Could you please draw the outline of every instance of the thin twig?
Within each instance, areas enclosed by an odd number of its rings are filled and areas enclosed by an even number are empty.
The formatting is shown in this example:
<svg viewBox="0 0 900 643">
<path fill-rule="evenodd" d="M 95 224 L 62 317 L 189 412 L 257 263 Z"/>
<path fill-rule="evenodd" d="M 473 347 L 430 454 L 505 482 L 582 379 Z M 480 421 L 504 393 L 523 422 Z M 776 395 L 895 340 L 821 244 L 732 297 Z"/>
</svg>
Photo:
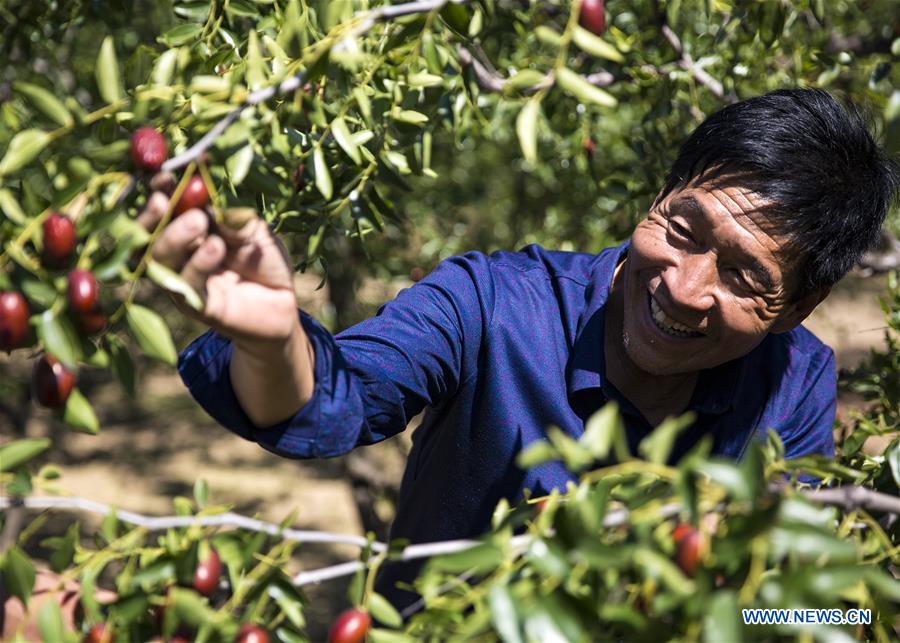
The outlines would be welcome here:
<svg viewBox="0 0 900 643">
<path fill-rule="evenodd" d="M 28 497 L 21 499 L 0 496 L 0 509 L 7 510 L 11 507 L 74 509 L 106 515 L 115 511 L 118 519 L 152 530 L 197 526 L 227 526 L 262 532 L 298 542 L 314 542 L 336 544 L 347 544 L 363 547 L 370 546 L 373 552 L 381 553 L 387 550 L 387 544 L 377 541 L 371 542 L 360 536 L 308 530 L 296 530 L 229 512 L 208 516 L 180 516 L 150 517 L 79 497 Z M 860 508 L 900 515 L 900 499 L 861 486 L 847 486 L 842 488 L 804 490 L 799 492 L 810 501 L 822 504 L 839 506 L 848 511 Z M 471 539 L 453 540 L 409 545 L 400 552 L 396 559 L 407 561 L 464 551 L 478 545 L 484 541 Z M 298 586 L 319 583 L 325 580 L 351 575 L 363 566 L 362 561 L 351 561 L 316 570 L 303 572 L 294 577 L 293 583 Z M 604 528 L 613 528 L 626 523 L 630 515 L 628 510 L 621 508 L 609 511 L 603 520 Z M 523 551 L 534 537 L 530 534 L 522 534 L 511 538 L 510 545 L 515 551 Z M 681 504 L 671 503 L 661 507 L 657 513 L 662 519 L 667 519 L 681 512 Z M 772 491 L 778 491 L 782 486 L 773 486 Z"/>
<path fill-rule="evenodd" d="M 663 35 L 675 51 L 680 58 L 679 65 L 693 76 L 697 82 L 704 86 L 718 98 L 729 104 L 737 102 L 737 96 L 732 92 L 726 93 L 722 83 L 713 77 L 695 63 L 690 55 L 686 52 L 680 39 L 668 25 L 664 23 L 660 28 Z"/>
<path fill-rule="evenodd" d="M 150 531 L 158 531 L 174 528 L 197 526 L 225 526 L 238 527 L 253 531 L 263 532 L 297 542 L 314 542 L 336 544 L 347 544 L 365 548 L 368 544 L 366 537 L 317 531 L 288 529 L 275 524 L 247 517 L 231 512 L 206 516 L 176 516 L 154 517 L 116 508 L 112 506 L 81 497 L 65 497 L 35 496 L 22 499 L 22 503 L 25 507 L 33 509 L 77 509 L 106 516 L 114 512 L 119 520 L 142 527 Z M 11 498 L 0 496 L 0 509 L 5 510 L 15 503 Z M 381 551 L 387 548 L 385 544 L 377 542 L 372 544 L 373 551 Z"/>
<path fill-rule="evenodd" d="M 487 67 L 483 62 L 460 44 L 457 48 L 457 53 L 461 63 L 471 67 L 479 86 L 485 91 L 496 92 L 503 92 L 506 85 L 509 81 Z M 616 82 L 616 78 L 609 71 L 600 71 L 596 73 L 580 76 L 587 82 L 597 87 L 608 87 Z M 535 84 L 521 90 L 526 94 L 532 94 L 552 86 L 554 82 L 554 77 L 553 73 L 548 73 L 542 80 Z"/>
<path fill-rule="evenodd" d="M 837 506 L 848 512 L 861 508 L 871 511 L 883 512 L 900 515 L 900 498 L 860 486 L 851 485 L 837 488 L 824 488 L 805 490 L 801 492 L 806 498 L 816 503 Z"/>
</svg>

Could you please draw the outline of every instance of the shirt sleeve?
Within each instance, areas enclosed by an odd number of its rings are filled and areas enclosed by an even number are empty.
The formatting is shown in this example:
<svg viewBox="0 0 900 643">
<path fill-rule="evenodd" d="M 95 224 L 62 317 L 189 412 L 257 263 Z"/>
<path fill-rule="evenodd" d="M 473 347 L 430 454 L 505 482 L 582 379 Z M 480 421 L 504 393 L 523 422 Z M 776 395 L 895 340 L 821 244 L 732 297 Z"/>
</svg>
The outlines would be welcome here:
<svg viewBox="0 0 900 643">
<path fill-rule="evenodd" d="M 803 381 L 805 392 L 797 408 L 790 418 L 782 437 L 785 449 L 785 459 L 791 459 L 809 455 L 822 455 L 833 457 L 835 449 L 833 432 L 837 400 L 837 373 L 835 357 L 831 348 L 826 352 L 821 359 L 813 361 L 810 373 Z"/>
<path fill-rule="evenodd" d="M 437 406 L 450 399 L 476 368 L 479 350 L 493 310 L 494 292 L 487 256 L 474 252 L 444 260 L 428 277 L 399 293 L 396 299 L 382 306 L 375 316 L 333 336 L 308 314 L 299 311 L 301 323 L 315 351 L 315 384 L 312 398 L 292 417 L 271 427 L 255 427 L 241 407 L 235 395 L 228 372 L 233 348 L 230 341 L 210 330 L 190 344 L 179 357 L 179 373 L 194 398 L 208 414 L 226 428 L 276 454 L 292 458 L 333 457 L 347 452 L 356 446 L 377 442 L 404 430 L 409 420 L 427 406 Z"/>
</svg>

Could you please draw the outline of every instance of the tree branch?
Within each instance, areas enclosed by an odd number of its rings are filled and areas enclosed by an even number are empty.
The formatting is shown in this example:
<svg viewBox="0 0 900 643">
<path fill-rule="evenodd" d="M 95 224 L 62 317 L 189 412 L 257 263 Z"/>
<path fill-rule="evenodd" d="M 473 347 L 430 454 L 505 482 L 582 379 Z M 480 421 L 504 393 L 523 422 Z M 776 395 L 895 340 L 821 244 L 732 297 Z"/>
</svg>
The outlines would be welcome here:
<svg viewBox="0 0 900 643">
<path fill-rule="evenodd" d="M 364 537 L 318 531 L 296 530 L 229 512 L 210 516 L 182 516 L 150 517 L 79 497 L 54 497 L 36 496 L 23 499 L 0 497 L 0 509 L 6 510 L 9 518 L 10 508 L 59 508 L 76 509 L 106 515 L 115 511 L 118 519 L 154 531 L 180 527 L 201 526 L 227 526 L 267 533 L 287 540 L 339 544 L 349 544 L 361 547 L 371 546 L 373 552 L 384 552 L 388 545 L 380 541 L 370 542 Z M 799 492 L 810 501 L 821 504 L 838 506 L 849 512 L 860 508 L 900 515 L 900 499 L 865 487 L 847 486 L 845 487 L 804 490 Z M 483 543 L 473 539 L 455 540 L 409 545 L 400 552 L 399 560 L 407 561 L 463 551 Z M 291 580 L 297 586 L 319 583 L 323 581 L 353 574 L 363 566 L 362 561 L 351 561 L 316 570 L 300 572 Z M 603 521 L 604 528 L 613 528 L 626 523 L 629 518 L 628 509 L 615 509 L 608 512 Z M 661 519 L 666 520 L 678 514 L 682 508 L 677 502 L 661 506 L 657 513 Z M 516 551 L 524 550 L 534 537 L 530 534 L 522 534 L 513 537 L 509 545 Z M 770 486 L 773 492 L 779 492 L 785 487 L 782 483 Z"/>
<path fill-rule="evenodd" d="M 679 65 L 693 76 L 697 82 L 704 86 L 718 98 L 729 104 L 737 102 L 737 96 L 732 92 L 726 94 L 722 83 L 713 77 L 695 63 L 690 55 L 685 51 L 682 43 L 679 38 L 664 21 L 660 27 L 661 32 L 680 58 Z"/>
<path fill-rule="evenodd" d="M 479 86 L 486 91 L 499 93 L 504 91 L 505 86 L 509 81 L 490 69 L 467 49 L 459 44 L 456 50 L 461 63 L 472 68 Z M 608 87 L 616 82 L 616 78 L 609 71 L 602 71 L 582 76 L 584 80 L 597 87 Z M 553 85 L 554 77 L 552 73 L 548 73 L 541 81 L 522 91 L 527 94 L 532 94 Z"/>
<path fill-rule="evenodd" d="M 835 488 L 824 488 L 805 490 L 801 492 L 804 497 L 816 503 L 841 507 L 848 512 L 863 508 L 870 511 L 883 512 L 900 515 L 900 498 L 873 490 L 865 487 L 852 485 Z"/>
</svg>

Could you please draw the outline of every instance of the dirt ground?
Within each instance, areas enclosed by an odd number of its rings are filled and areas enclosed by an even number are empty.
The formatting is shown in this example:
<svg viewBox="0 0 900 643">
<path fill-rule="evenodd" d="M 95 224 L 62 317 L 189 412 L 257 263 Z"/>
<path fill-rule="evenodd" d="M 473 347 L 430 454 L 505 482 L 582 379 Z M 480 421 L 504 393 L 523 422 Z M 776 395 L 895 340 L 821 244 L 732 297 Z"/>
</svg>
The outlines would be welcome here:
<svg viewBox="0 0 900 643">
<path fill-rule="evenodd" d="M 56 444 L 48 459 L 62 468 L 60 487 L 69 493 L 145 514 L 171 514 L 171 498 L 177 495 L 190 496 L 196 477 L 208 480 L 211 503 L 232 504 L 235 511 L 277 523 L 297 509 L 295 527 L 360 535 L 362 528 L 342 458 L 320 461 L 295 461 L 276 456 L 226 431 L 207 417 L 191 399 L 173 369 L 150 365 L 141 375 L 138 399 L 129 401 L 116 383 L 105 380 L 91 381 L 88 395 L 99 412 L 103 429 L 96 437 L 71 432 L 42 410 L 34 410 L 26 428 L 28 437 L 52 436 Z M 886 289 L 884 277 L 862 278 L 850 276 L 814 314 L 807 326 L 836 350 L 839 367 L 854 367 L 871 349 L 883 345 L 884 320 L 876 298 Z M 312 606 L 308 614 L 313 640 L 323 640 L 327 625 L 346 605 L 346 581 L 330 581 L 308 589 Z M 322 567 L 356 558 L 355 548 L 303 546 L 298 551 L 291 572 Z M 399 483 L 408 443 L 408 435 L 370 448 L 369 452 L 385 475 Z M 29 551 L 34 555 L 46 554 L 35 544 L 46 535 L 61 534 L 72 520 L 81 520 L 83 533 L 90 534 L 100 522 L 98 516 L 54 512 L 39 534 L 29 540 Z M 327 291 L 314 291 L 319 278 L 301 275 L 297 284 L 304 308 L 315 315 L 326 314 Z M 373 306 L 391 297 L 409 281 L 390 284 L 368 282 L 359 296 Z M 842 414 L 855 402 L 849 399 L 842 404 Z M 9 439 L 9 432 L 0 434 L 0 442 Z"/>
</svg>

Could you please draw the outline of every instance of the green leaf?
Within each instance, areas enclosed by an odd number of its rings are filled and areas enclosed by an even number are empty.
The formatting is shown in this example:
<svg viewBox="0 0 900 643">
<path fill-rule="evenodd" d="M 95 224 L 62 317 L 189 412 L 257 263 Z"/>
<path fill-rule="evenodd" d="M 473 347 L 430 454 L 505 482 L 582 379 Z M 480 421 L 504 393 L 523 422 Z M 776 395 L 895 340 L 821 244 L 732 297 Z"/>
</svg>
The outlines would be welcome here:
<svg viewBox="0 0 900 643">
<path fill-rule="evenodd" d="M 182 622 L 193 627 L 200 627 L 205 624 L 211 622 L 213 617 L 213 612 L 207 604 L 205 600 L 198 594 L 192 590 L 175 587 L 170 590 L 172 596 L 174 611 Z"/>
<path fill-rule="evenodd" d="M 318 190 L 326 200 L 330 200 L 333 195 L 333 186 L 331 176 L 321 146 L 316 146 L 313 151 L 315 182 Z"/>
<path fill-rule="evenodd" d="M 736 593 L 729 591 L 724 591 L 713 593 L 710 602 L 704 609 L 705 614 L 703 632 L 703 638 L 706 643 L 718 643 L 724 641 L 739 643 L 743 640 L 739 608 Z"/>
<path fill-rule="evenodd" d="M 28 300 L 35 302 L 46 308 L 50 308 L 56 300 L 56 289 L 49 284 L 33 279 L 27 277 L 21 281 L 22 292 Z"/>
<path fill-rule="evenodd" d="M 446 3 L 440 11 L 441 18 L 446 22 L 449 27 L 457 32 L 461 35 L 466 35 L 469 22 L 469 14 L 466 8 L 459 4 Z"/>
<path fill-rule="evenodd" d="M 544 80 L 545 74 L 532 69 L 525 68 L 520 70 L 514 75 L 509 78 L 504 85 L 504 89 L 518 90 L 530 88 L 536 85 Z"/>
<path fill-rule="evenodd" d="M 591 84 L 576 73 L 567 68 L 557 69 L 556 78 L 558 85 L 567 91 L 583 102 L 592 103 L 606 107 L 615 107 L 618 103 L 616 99 L 609 93 Z"/>
<path fill-rule="evenodd" d="M 615 47 L 589 31 L 576 25 L 573 37 L 574 43 L 585 52 L 594 56 L 619 63 L 624 63 L 624 57 Z"/>
<path fill-rule="evenodd" d="M 50 309 L 41 314 L 37 327 L 37 334 L 46 352 L 54 356 L 65 366 L 70 369 L 75 369 L 82 356 L 82 346 L 79 336 L 71 322 L 66 316 L 56 314 Z"/>
<path fill-rule="evenodd" d="M 331 130 L 334 137 L 338 144 L 351 159 L 358 165 L 362 162 L 359 149 L 354 141 L 350 132 L 343 118 L 338 117 L 333 120 L 331 124 Z"/>
<path fill-rule="evenodd" d="M 516 609 L 516 603 L 508 588 L 504 585 L 496 585 L 489 590 L 488 601 L 491 612 L 491 620 L 502 641 L 508 643 L 521 643 L 522 641 L 519 619 Z"/>
<path fill-rule="evenodd" d="M 183 296 L 185 303 L 193 309 L 199 311 L 203 310 L 204 304 L 196 290 L 179 275 L 164 265 L 152 259 L 148 262 L 146 272 L 148 277 L 155 283 L 162 288 L 170 292 Z"/>
<path fill-rule="evenodd" d="M 102 43 L 96 63 L 96 79 L 101 97 L 108 103 L 113 103 L 121 98 L 122 94 L 119 68 L 112 36 L 107 36 Z"/>
<path fill-rule="evenodd" d="M 423 72 L 418 72 L 408 75 L 407 82 L 411 87 L 433 87 L 443 85 L 443 78 L 440 76 Z"/>
<path fill-rule="evenodd" d="M 531 163 L 537 161 L 537 121 L 540 110 L 540 99 L 536 97 L 528 101 L 522 109 L 519 114 L 516 121 L 516 130 L 524 158 Z"/>
<path fill-rule="evenodd" d="M 15 90 L 28 98 L 30 103 L 42 113 L 49 118 L 60 125 L 66 127 L 71 127 L 74 123 L 74 119 L 69 111 L 55 95 L 42 87 L 29 83 L 21 81 L 17 81 L 12 84 Z"/>
<path fill-rule="evenodd" d="M 251 30 L 249 35 L 247 47 L 245 80 L 251 90 L 256 90 L 261 88 L 266 84 L 268 77 L 268 70 L 264 60 L 263 60 L 258 37 L 256 31 Z"/>
<path fill-rule="evenodd" d="M 414 125 L 422 125 L 428 122 L 428 117 L 420 112 L 413 110 L 405 110 L 395 106 L 391 111 L 391 117 L 396 121 Z"/>
<path fill-rule="evenodd" d="M 517 466 L 524 470 L 527 470 L 547 462 L 560 459 L 560 456 L 556 449 L 547 441 L 541 440 L 529 444 L 526 448 L 521 451 L 516 460 Z"/>
<path fill-rule="evenodd" d="M 545 44 L 555 47 L 559 47 L 562 41 L 562 37 L 557 31 L 550 27 L 545 25 L 540 25 L 535 28 L 534 32 L 539 41 L 543 42 Z"/>
<path fill-rule="evenodd" d="M 535 539 L 530 544 L 526 553 L 526 558 L 543 578 L 553 578 L 559 580 L 566 578 L 571 571 L 571 567 L 566 559 L 564 551 L 553 540 Z"/>
<path fill-rule="evenodd" d="M 34 587 L 36 575 L 35 566 L 28 556 L 18 547 L 18 546 L 14 545 L 3 554 L 0 569 L 3 573 L 3 581 L 5 589 L 10 595 L 18 597 L 23 603 L 27 605 Z"/>
<path fill-rule="evenodd" d="M 193 494 L 198 507 L 203 508 L 207 505 L 208 499 L 208 484 L 206 480 L 199 477 L 195 482 L 193 490 Z"/>
<path fill-rule="evenodd" d="M 44 452 L 50 446 L 51 440 L 44 438 L 38 439 L 25 439 L 17 440 L 0 447 L 0 472 L 13 470 Z"/>
<path fill-rule="evenodd" d="M 111 369 L 115 377 L 123 386 L 128 394 L 133 398 L 135 393 L 135 366 L 133 361 L 127 348 L 117 336 L 110 334 L 106 334 L 105 339 L 111 359 Z"/>
<path fill-rule="evenodd" d="M 371 641 L 371 643 L 418 643 L 419 639 L 408 634 L 392 630 L 377 628 L 371 628 L 366 635 L 366 639 Z"/>
<path fill-rule="evenodd" d="M 603 460 L 609 456 L 610 449 L 618 437 L 623 434 L 624 426 L 616 402 L 609 402 L 598 411 L 593 414 L 585 424 L 585 429 L 578 441 L 587 448 L 596 459 Z"/>
<path fill-rule="evenodd" d="M 358 105 L 360 112 L 368 123 L 372 124 L 371 104 L 370 100 L 364 89 L 359 87 L 353 89 L 352 94 Z"/>
<path fill-rule="evenodd" d="M 268 585 L 268 594 L 274 599 L 281 610 L 295 627 L 302 630 L 306 627 L 305 617 L 303 615 L 301 598 L 295 587 L 284 581 L 280 580 Z"/>
<path fill-rule="evenodd" d="M 47 538 L 41 541 L 41 545 L 47 548 L 52 552 L 49 559 L 50 566 L 52 570 L 58 573 L 70 566 L 74 558 L 77 546 L 80 542 L 79 523 L 76 522 L 69 525 L 64 536 Z"/>
<path fill-rule="evenodd" d="M 638 452 L 651 462 L 661 464 L 667 462 L 675 442 L 679 434 L 693 423 L 696 417 L 694 413 L 688 412 L 677 418 L 668 418 L 640 442 Z"/>
<path fill-rule="evenodd" d="M 19 225 L 26 225 L 28 218 L 13 194 L 8 189 L 0 189 L 0 210 L 7 219 Z"/>
<path fill-rule="evenodd" d="M 226 167 L 229 179 L 234 186 L 240 185 L 246 177 L 251 167 L 254 157 L 253 147 L 249 144 L 242 147 L 236 152 L 226 159 Z"/>
<path fill-rule="evenodd" d="M 723 462 L 704 462 L 698 467 L 701 472 L 709 476 L 712 481 L 728 490 L 736 500 L 752 500 L 751 484 L 746 478 L 743 473 L 738 467 L 731 463 L 722 461 Z"/>
<path fill-rule="evenodd" d="M 567 468 L 571 471 L 581 471 L 591 464 L 593 457 L 589 450 L 559 428 L 551 425 L 547 430 L 547 434 L 551 442 L 562 458 Z"/>
<path fill-rule="evenodd" d="M 895 483 L 900 487 L 900 441 L 895 441 L 894 443 L 885 454 L 886 460 L 888 463 Z"/>
<path fill-rule="evenodd" d="M 193 21 L 204 21 L 208 18 L 211 7 L 211 2 L 199 1 L 201 2 L 185 2 L 176 6 L 172 11 L 178 15 Z"/>
<path fill-rule="evenodd" d="M 380 622 L 390 627 L 398 628 L 402 626 L 403 620 L 399 613 L 387 599 L 377 593 L 373 592 L 368 596 L 367 607 L 368 611 Z"/>
<path fill-rule="evenodd" d="M 132 304 L 126 308 L 126 320 L 129 328 L 143 352 L 149 356 L 171 365 L 177 363 L 177 354 L 170 331 L 164 320 L 155 312 L 143 306 Z"/>
<path fill-rule="evenodd" d="M 644 547 L 639 547 L 634 550 L 632 559 L 635 565 L 642 570 L 647 577 L 662 581 L 670 591 L 680 596 L 690 596 L 695 590 L 695 583 L 684 575 L 674 563 L 654 550 Z"/>
<path fill-rule="evenodd" d="M 202 25 L 194 23 L 189 24 L 182 24 L 177 26 L 158 37 L 158 41 L 170 47 L 180 45 L 192 40 L 202 32 Z"/>
<path fill-rule="evenodd" d="M 175 576 L 175 562 L 168 558 L 162 558 L 153 562 L 136 572 L 132 579 L 133 584 L 147 590 L 166 581 L 174 580 Z"/>
<path fill-rule="evenodd" d="M 34 159 L 46 146 L 50 141 L 49 133 L 36 129 L 29 129 L 20 132 L 13 137 L 5 154 L 0 162 L 0 176 L 4 176 L 21 168 Z"/>
<path fill-rule="evenodd" d="M 230 2 L 226 4 L 226 12 L 227 12 L 233 15 L 244 17 L 255 17 L 259 16 L 259 12 L 251 3 L 244 0 L 230 0 Z"/>
<path fill-rule="evenodd" d="M 434 569 L 454 573 L 459 573 L 474 569 L 478 574 L 495 569 L 503 560 L 503 553 L 494 543 L 480 543 L 472 547 L 461 551 L 432 558 L 429 564 Z"/>
<path fill-rule="evenodd" d="M 70 426 L 75 429 L 85 433 L 96 434 L 99 428 L 99 423 L 91 405 L 81 392 L 77 388 L 73 388 L 66 402 L 63 414 L 63 421 Z"/>
<path fill-rule="evenodd" d="M 151 77 L 152 83 L 157 86 L 169 86 L 172 82 L 176 65 L 178 53 L 178 49 L 171 49 L 162 53 L 155 62 Z"/>
<path fill-rule="evenodd" d="M 60 607 L 59 602 L 55 600 L 45 600 L 38 613 L 38 627 L 43 641 L 65 641 L 66 637 L 63 624 L 63 619 Z"/>
</svg>

